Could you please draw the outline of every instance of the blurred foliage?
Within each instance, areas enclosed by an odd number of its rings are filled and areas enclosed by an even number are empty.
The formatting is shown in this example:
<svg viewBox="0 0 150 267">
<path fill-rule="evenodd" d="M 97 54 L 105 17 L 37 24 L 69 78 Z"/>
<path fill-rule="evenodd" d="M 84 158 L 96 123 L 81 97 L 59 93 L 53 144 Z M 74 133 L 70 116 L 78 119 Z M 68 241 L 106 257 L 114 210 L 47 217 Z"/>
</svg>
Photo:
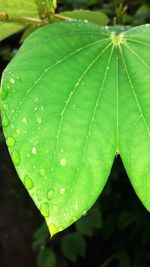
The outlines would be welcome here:
<svg viewBox="0 0 150 267">
<path fill-rule="evenodd" d="M 150 218 L 148 213 L 137 198 L 132 188 L 125 172 L 119 156 L 115 162 L 108 182 L 103 192 L 93 207 L 79 220 L 71 227 L 61 233 L 57 234 L 54 238 L 50 239 L 47 227 L 41 218 L 39 227 L 35 224 L 36 231 L 32 234 L 32 251 L 36 256 L 36 267 L 78 267 L 82 266 L 105 267 L 150 267 Z M 111 1 L 107 0 L 58 0 L 57 12 L 61 12 L 69 10 L 82 9 L 95 11 L 99 10 L 105 13 L 109 19 L 109 25 L 120 23 L 124 25 L 138 25 L 146 23 L 150 23 L 150 4 L 149 0 L 122 1 L 115 0 Z M 16 53 L 21 41 L 25 39 L 28 34 L 26 31 L 22 38 L 22 33 L 14 35 L 5 40 L 0 43 L 0 69 L 1 73 L 6 65 Z M 6 160 L 1 163 L 0 171 L 5 174 L 6 179 L 2 179 L 3 183 L 1 187 L 4 188 L 7 179 L 7 183 L 11 180 L 10 192 L 8 191 L 7 197 L 14 198 L 13 187 L 18 189 L 14 189 L 15 195 L 19 191 L 18 187 L 22 189 L 18 199 L 22 199 L 24 194 L 26 198 L 30 198 L 19 183 L 16 187 L 16 182 L 12 183 L 12 179 L 17 180 L 12 174 L 14 171 L 12 166 L 6 164 Z M 5 265 L 1 258 L 3 251 L 3 241 L 1 236 L 0 245 L 0 266 L 13 267 L 19 267 L 19 265 Z M 0 134 L 0 138 L 1 152 L 4 145 L 4 138 L 1 129 Z M 3 192 L 0 196 L 0 203 L 6 200 L 6 196 Z M 9 159 L 9 154 L 4 149 L 5 159 Z M 29 209 L 29 206 L 22 203 L 22 209 Z M 2 216 L 6 216 L 7 208 Z M 26 226 L 26 231 L 30 230 Z M 33 267 L 32 264 L 27 267 Z M 28 29 L 29 32 L 33 29 Z"/>
</svg>

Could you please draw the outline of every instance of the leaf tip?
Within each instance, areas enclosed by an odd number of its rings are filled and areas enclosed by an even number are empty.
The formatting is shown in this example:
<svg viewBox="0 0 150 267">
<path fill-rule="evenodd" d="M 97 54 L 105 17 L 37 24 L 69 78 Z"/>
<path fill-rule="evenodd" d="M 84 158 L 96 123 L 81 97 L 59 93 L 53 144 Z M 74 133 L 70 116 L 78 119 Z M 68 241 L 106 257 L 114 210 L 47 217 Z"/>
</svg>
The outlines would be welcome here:
<svg viewBox="0 0 150 267">
<path fill-rule="evenodd" d="M 52 223 L 50 224 L 48 224 L 48 228 L 50 233 L 51 238 L 57 233 L 63 230 L 63 228 L 61 227 L 57 228 L 59 227 L 56 227 L 56 225 Z"/>
</svg>

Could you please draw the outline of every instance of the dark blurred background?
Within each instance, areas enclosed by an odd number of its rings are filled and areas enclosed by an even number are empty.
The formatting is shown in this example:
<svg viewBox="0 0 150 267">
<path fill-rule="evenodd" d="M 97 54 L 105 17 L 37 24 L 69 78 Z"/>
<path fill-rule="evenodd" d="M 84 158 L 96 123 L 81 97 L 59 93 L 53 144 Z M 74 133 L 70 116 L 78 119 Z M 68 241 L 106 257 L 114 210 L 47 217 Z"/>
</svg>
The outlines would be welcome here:
<svg viewBox="0 0 150 267">
<path fill-rule="evenodd" d="M 30 198 L 27 192 L 17 176 L 8 152 L 3 135 L 2 130 L 0 130 L 0 267 L 86 267 L 90 266 L 95 267 L 150 267 L 150 215 L 138 199 L 130 183 L 119 156 L 115 161 L 108 181 L 103 192 L 91 210 L 76 223 L 66 230 L 50 239 L 46 224 Z M 120 1 L 86 0 L 59 0 L 57 11 L 61 12 L 66 10 L 81 9 L 100 10 L 106 14 L 110 25 L 115 24 L 117 20 L 125 25 L 138 25 L 146 23 L 150 23 L 150 0 Z M 21 44 L 22 32 L 6 39 L 0 43 L 0 74 L 14 55 Z M 124 12 L 124 5 L 126 7 Z"/>
</svg>

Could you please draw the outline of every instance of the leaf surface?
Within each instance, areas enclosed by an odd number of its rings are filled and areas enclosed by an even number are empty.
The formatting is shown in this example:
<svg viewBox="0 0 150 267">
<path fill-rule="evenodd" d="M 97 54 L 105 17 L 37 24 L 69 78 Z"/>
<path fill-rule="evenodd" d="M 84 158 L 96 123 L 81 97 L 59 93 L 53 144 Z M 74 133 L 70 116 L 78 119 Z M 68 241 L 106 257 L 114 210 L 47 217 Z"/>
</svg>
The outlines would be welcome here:
<svg viewBox="0 0 150 267">
<path fill-rule="evenodd" d="M 149 51 L 150 42 L 149 25 L 142 26 L 128 30 L 118 35 L 113 32 L 113 28 L 101 28 L 94 24 L 78 21 L 70 22 L 56 23 L 42 27 L 31 35 L 25 42 L 18 53 L 4 71 L 2 85 L 2 121 L 7 144 L 13 161 L 20 178 L 29 192 L 35 203 L 45 218 L 52 235 L 63 230 L 83 215 L 93 205 L 103 188 L 107 180 L 116 154 L 120 154 L 131 181 L 139 197 L 146 207 L 150 210 L 150 199 L 148 195 L 150 191 L 150 174 L 149 170 L 150 160 L 150 136 L 149 132 L 150 122 L 150 99 L 149 86 L 150 82 Z"/>
<path fill-rule="evenodd" d="M 25 27 L 25 25 L 21 23 L 9 22 L 0 22 L 0 41 L 1 41 L 6 38 L 13 34 L 18 32 L 24 29 Z"/>
<path fill-rule="evenodd" d="M 62 15 L 75 19 L 82 20 L 86 20 L 90 22 L 92 22 L 99 25 L 103 26 L 107 25 L 107 24 L 109 20 L 105 13 L 104 13 L 101 11 L 97 11 L 81 10 L 75 10 L 73 11 L 69 11 L 61 12 L 60 15 L 62 14 Z"/>
</svg>

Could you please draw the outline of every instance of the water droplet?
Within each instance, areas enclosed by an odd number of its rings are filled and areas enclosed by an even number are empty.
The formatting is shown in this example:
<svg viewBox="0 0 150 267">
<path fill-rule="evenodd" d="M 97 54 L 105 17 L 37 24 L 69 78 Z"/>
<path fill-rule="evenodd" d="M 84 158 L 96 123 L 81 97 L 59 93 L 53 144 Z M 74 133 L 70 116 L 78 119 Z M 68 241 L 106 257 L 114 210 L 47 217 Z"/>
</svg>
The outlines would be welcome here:
<svg viewBox="0 0 150 267">
<path fill-rule="evenodd" d="M 27 123 L 27 118 L 25 116 L 22 120 L 23 123 Z"/>
<path fill-rule="evenodd" d="M 21 154 L 17 151 L 15 150 L 13 151 L 11 157 L 12 155 L 12 159 L 13 161 L 15 166 L 19 166 L 21 160 L 20 155 Z"/>
<path fill-rule="evenodd" d="M 11 84 L 15 84 L 15 80 L 12 78 L 10 78 L 10 82 Z"/>
<path fill-rule="evenodd" d="M 35 99 L 35 103 L 37 103 L 39 99 L 37 96 Z"/>
<path fill-rule="evenodd" d="M 51 188 L 49 191 L 48 189 L 47 196 L 48 200 L 51 200 L 53 196 L 53 190 Z"/>
<path fill-rule="evenodd" d="M 41 168 L 40 173 L 43 177 L 45 175 L 45 171 L 46 170 L 42 169 Z"/>
<path fill-rule="evenodd" d="M 24 180 L 24 184 L 27 190 L 29 190 L 33 188 L 33 182 L 29 176 L 27 175 L 25 175 Z"/>
<path fill-rule="evenodd" d="M 64 194 L 65 190 L 65 188 L 61 188 L 59 192 L 61 193 L 59 194 Z"/>
<path fill-rule="evenodd" d="M 42 120 L 39 116 L 37 119 L 37 123 L 40 124 L 41 124 Z"/>
<path fill-rule="evenodd" d="M 49 204 L 46 202 L 45 202 L 41 204 L 40 210 L 43 216 L 45 217 L 49 217 L 50 213 L 49 208 Z"/>
<path fill-rule="evenodd" d="M 79 205 L 78 207 L 78 204 L 75 204 L 74 207 L 76 209 L 78 209 Z"/>
<path fill-rule="evenodd" d="M 33 147 L 32 150 L 32 154 L 36 154 L 37 152 L 37 151 L 36 147 Z"/>
<path fill-rule="evenodd" d="M 8 90 L 5 88 L 6 89 L 2 89 L 1 94 L 1 99 L 3 100 L 7 98 L 8 94 Z"/>
<path fill-rule="evenodd" d="M 83 216 L 86 216 L 87 214 L 87 212 L 85 210 L 83 213 Z"/>
<path fill-rule="evenodd" d="M 5 111 L 7 111 L 9 107 L 8 104 L 4 103 L 2 106 L 2 109 Z"/>
<path fill-rule="evenodd" d="M 9 127 L 7 126 L 11 123 L 10 122 L 6 114 L 4 114 L 2 118 L 2 124 L 4 128 Z"/>
<path fill-rule="evenodd" d="M 60 165 L 63 166 L 65 166 L 67 161 L 65 160 L 67 159 L 63 158 L 60 160 Z"/>
<path fill-rule="evenodd" d="M 9 146 L 7 147 L 13 147 L 14 146 L 16 141 L 15 140 L 11 135 L 10 138 L 9 136 L 6 140 L 6 144 Z"/>
<path fill-rule="evenodd" d="M 43 110 L 45 110 L 43 106 L 41 106 L 39 110 L 43 112 L 45 111 Z"/>
</svg>

